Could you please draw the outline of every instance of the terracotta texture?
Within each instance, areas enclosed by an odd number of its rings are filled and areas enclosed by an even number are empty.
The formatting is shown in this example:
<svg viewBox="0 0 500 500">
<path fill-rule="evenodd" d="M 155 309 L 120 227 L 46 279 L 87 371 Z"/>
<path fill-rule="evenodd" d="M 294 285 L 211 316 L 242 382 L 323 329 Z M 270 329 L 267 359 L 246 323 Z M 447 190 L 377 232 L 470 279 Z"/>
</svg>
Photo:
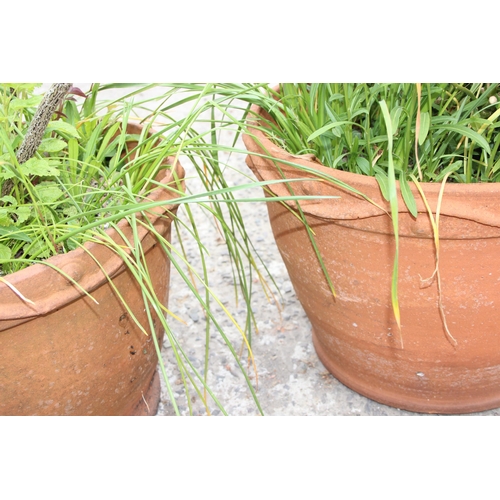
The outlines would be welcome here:
<svg viewBox="0 0 500 500">
<path fill-rule="evenodd" d="M 88 253 L 81 249 L 47 259 L 51 264 L 69 275 L 98 301 L 98 306 L 59 272 L 43 264 L 37 264 L 6 277 L 10 283 L 35 305 L 24 302 L 3 283 L 0 283 L 0 415 L 154 415 L 159 401 L 160 387 L 156 366 L 158 361 L 152 337 L 139 329 L 94 259 L 98 261 L 141 324 L 148 325 L 141 292 L 135 280 L 118 256 L 102 244 L 90 243 L 85 245 Z M 139 231 L 155 291 L 166 305 L 168 300 L 170 261 L 153 235 L 141 226 Z M 167 201 L 175 196 L 169 190 L 157 188 L 150 196 L 150 200 L 165 200 L 165 204 L 151 211 L 148 216 L 159 233 L 169 239 L 171 228 L 171 213 L 175 213 L 177 205 L 169 205 Z M 131 238 L 131 228 L 124 219 L 119 225 L 127 239 Z M 155 314 L 156 335 L 161 346 L 163 329 Z M 171 172 L 166 169 L 162 183 L 176 185 Z M 116 242 L 125 243 L 114 229 L 107 232 Z M 183 178 L 184 170 L 178 163 L 175 170 L 179 178 Z"/>
<path fill-rule="evenodd" d="M 467 413 L 500 407 L 500 188 L 499 184 L 446 185 L 439 224 L 440 246 L 441 299 L 445 318 L 456 345 L 446 335 L 438 303 L 437 279 L 429 280 L 435 268 L 436 254 L 429 217 L 418 191 L 413 187 L 419 214 L 416 220 L 408 213 L 401 197 L 399 203 L 400 247 L 399 274 L 399 294 L 402 330 L 400 334 L 393 315 L 390 293 L 395 245 L 389 206 L 382 196 L 375 178 L 329 169 L 310 158 L 292 156 L 270 142 L 262 131 L 252 129 L 255 139 L 247 135 L 243 140 L 250 153 L 246 162 L 260 180 L 282 179 L 278 166 L 286 178 L 307 178 L 312 180 L 268 186 L 267 191 L 285 197 L 291 188 L 295 194 L 321 194 L 341 197 L 339 199 L 299 201 L 310 225 L 336 291 L 336 299 L 331 293 L 302 223 L 297 217 L 295 202 L 268 202 L 269 216 L 276 241 L 299 299 L 312 324 L 314 345 L 320 359 L 333 375 L 350 388 L 381 403 L 412 411 L 435 413 Z M 422 184 L 431 209 L 435 213 L 440 185 Z M 334 184 L 333 179 L 348 184 L 370 198 L 379 208 L 362 197 Z M 296 162 L 307 168 L 307 173 L 282 162 Z M 251 153 L 270 155 L 277 160 L 263 159 Z M 253 112 L 263 112 L 255 106 Z"/>
</svg>

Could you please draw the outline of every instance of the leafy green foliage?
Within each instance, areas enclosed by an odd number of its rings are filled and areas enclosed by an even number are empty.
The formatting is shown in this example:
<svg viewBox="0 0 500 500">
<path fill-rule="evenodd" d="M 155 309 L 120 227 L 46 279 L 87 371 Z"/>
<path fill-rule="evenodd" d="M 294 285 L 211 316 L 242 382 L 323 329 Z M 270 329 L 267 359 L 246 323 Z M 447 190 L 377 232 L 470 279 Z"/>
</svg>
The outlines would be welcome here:
<svg viewBox="0 0 500 500">
<path fill-rule="evenodd" d="M 380 106 L 380 101 L 385 101 L 389 110 L 394 137 L 394 170 L 408 180 L 412 174 L 418 176 L 417 153 L 422 173 L 421 181 L 433 182 L 444 176 L 444 171 L 454 164 L 449 182 L 498 182 L 500 178 L 498 163 L 500 159 L 498 129 L 500 123 L 499 84 L 422 84 L 420 99 L 415 84 L 347 84 L 321 83 L 317 84 L 281 84 L 278 91 L 268 88 L 261 95 L 259 104 L 271 115 L 272 136 L 278 144 L 293 154 L 312 153 L 324 164 L 335 168 L 365 175 L 375 175 L 375 164 L 388 171 L 388 139 Z M 417 114 L 420 120 L 417 151 L 415 145 Z"/>
<path fill-rule="evenodd" d="M 205 139 L 213 139 L 231 120 L 217 120 L 213 113 L 227 96 L 219 97 L 207 103 L 205 97 L 212 95 L 216 85 L 166 84 L 164 95 L 154 98 L 143 96 L 153 85 L 94 84 L 85 98 L 78 93 L 53 115 L 36 155 L 20 165 L 15 155 L 42 98 L 35 93 L 37 86 L 29 84 L 2 84 L 0 90 L 0 276 L 38 262 L 50 265 L 45 259 L 57 253 L 67 252 L 97 238 L 122 258 L 142 291 L 149 323 L 137 326 L 150 335 L 155 327 L 150 311 L 170 313 L 152 288 L 150 271 L 145 262 L 141 239 L 134 237 L 127 248 L 110 240 L 105 230 L 109 226 L 118 230 L 118 221 L 127 219 L 135 236 L 140 225 L 147 225 L 199 303 L 206 319 L 206 352 L 203 370 L 196 370 L 164 313 L 158 315 L 165 332 L 165 341 L 173 348 L 178 372 L 184 384 L 187 404 L 191 405 L 191 391 L 195 392 L 205 404 L 209 414 L 213 402 L 225 413 L 224 408 L 209 388 L 209 344 L 213 328 L 217 331 L 239 366 L 258 409 L 262 414 L 253 382 L 247 373 L 241 350 L 233 347 L 230 338 L 219 323 L 215 312 L 225 312 L 241 334 L 249 361 L 253 360 L 250 346 L 252 329 L 257 325 L 250 305 L 255 281 L 269 288 L 257 266 L 260 260 L 246 232 L 234 192 L 249 186 L 229 186 L 224 174 L 225 164 L 219 153 L 228 151 L 223 146 Z M 182 206 L 187 216 L 186 223 L 174 216 L 175 227 L 184 226 L 198 245 L 202 269 L 195 269 L 184 252 L 182 240 L 177 250 L 141 215 L 165 202 L 148 203 L 144 198 L 158 185 L 158 173 L 165 168 L 165 157 L 181 155 L 189 157 L 202 185 L 202 193 L 186 196 L 178 187 L 168 187 L 179 195 L 171 201 Z M 209 285 L 210 278 L 205 249 L 189 205 L 196 204 L 217 224 L 228 248 L 234 280 L 235 294 L 241 292 L 247 311 L 244 327 L 239 326 L 225 305 L 215 296 Z M 174 409 L 178 413 L 177 398 L 165 369 L 156 337 L 152 335 L 167 389 Z M 98 99 L 100 92 L 110 88 L 131 89 L 127 95 L 114 101 Z M 126 126 L 140 112 L 144 118 L 141 132 L 128 134 Z M 193 106 L 180 118 L 172 118 L 179 106 Z M 208 132 L 196 132 L 197 125 L 202 123 Z M 252 97 L 244 86 L 245 95 Z"/>
<path fill-rule="evenodd" d="M 164 166 L 158 158 L 143 157 L 142 161 L 135 161 L 127 145 L 131 139 L 139 139 L 125 132 L 127 107 L 115 105 L 112 110 L 102 109 L 98 113 L 96 96 L 100 85 L 94 86 L 87 99 L 66 100 L 63 107 L 52 117 L 36 155 L 20 165 L 15 154 L 41 100 L 41 95 L 32 95 L 38 85 L 22 84 L 1 84 L 0 89 L 0 184 L 3 195 L 0 200 L 0 272 L 6 274 L 23 268 L 33 259 L 43 258 L 73 249 L 88 237 L 85 227 L 112 213 L 119 218 L 119 207 L 127 202 L 122 189 L 125 174 L 133 177 L 133 193 L 146 189 L 146 185 Z M 143 151 L 152 151 L 146 126 L 142 144 L 133 153 L 139 157 Z M 85 228 L 75 235 L 74 227 Z"/>
<path fill-rule="evenodd" d="M 226 412 L 209 387 L 209 347 L 211 332 L 215 329 L 240 367 L 257 408 L 261 412 L 254 385 L 247 372 L 241 350 L 233 347 L 230 338 L 219 323 L 215 312 L 222 312 L 228 316 L 241 335 L 249 361 L 253 361 L 251 349 L 251 333 L 256 324 L 251 305 L 254 282 L 260 282 L 266 289 L 270 288 L 257 264 L 263 265 L 248 235 L 237 202 L 265 200 L 236 198 L 235 192 L 250 185 L 229 186 L 224 171 L 228 166 L 223 155 L 232 149 L 217 143 L 217 134 L 225 127 L 241 123 L 226 112 L 224 106 L 241 98 L 252 100 L 259 86 L 242 85 L 232 90 L 222 84 L 167 84 L 157 97 L 143 96 L 154 85 L 110 84 L 93 84 L 86 98 L 77 92 L 74 100 L 66 100 L 62 108 L 55 112 L 35 155 L 20 165 L 16 155 L 41 100 L 33 84 L 2 84 L 0 90 L 0 275 L 16 271 L 37 262 L 49 263 L 45 259 L 57 253 L 68 252 L 96 238 L 121 257 L 142 291 L 148 324 L 138 326 L 146 333 L 152 333 L 155 327 L 150 311 L 170 313 L 152 288 L 150 271 L 146 265 L 141 241 L 137 235 L 138 227 L 146 224 L 168 256 L 174 269 L 180 274 L 199 303 L 206 319 L 206 352 L 203 370 L 196 370 L 164 314 L 159 314 L 167 342 L 173 350 L 179 375 L 184 384 L 187 404 L 191 405 L 191 391 L 195 392 L 205 404 L 209 414 L 212 402 Z M 198 245 L 201 269 L 195 269 L 184 252 L 182 239 L 177 250 L 141 215 L 165 202 L 148 203 L 145 199 L 150 191 L 158 186 L 158 173 L 166 167 L 164 161 L 169 156 L 177 158 L 181 154 L 189 159 L 201 183 L 201 193 L 186 195 L 178 187 L 168 187 L 179 196 L 170 201 L 184 208 L 187 221 L 174 217 L 174 227 L 184 226 Z M 239 326 L 225 305 L 216 297 L 209 284 L 210 277 L 205 248 L 190 207 L 193 203 L 216 223 L 228 248 L 236 296 L 242 295 L 247 312 L 244 327 Z M 135 236 L 128 247 L 111 241 L 105 230 L 108 226 L 118 230 L 118 222 L 124 219 L 128 221 Z M 160 347 L 152 334 L 168 393 L 175 411 L 179 413 L 176 398 L 162 361 Z M 111 101 L 103 101 L 97 94 L 111 88 L 131 90 L 124 97 Z M 140 112 L 143 126 L 139 133 L 129 134 L 126 127 Z M 183 109 L 181 118 L 172 117 L 181 105 Z M 220 111 L 222 118 L 216 118 L 215 113 Z M 250 186 L 263 186 L 254 181 Z M 196 131 L 203 124 L 204 132 Z"/>
</svg>

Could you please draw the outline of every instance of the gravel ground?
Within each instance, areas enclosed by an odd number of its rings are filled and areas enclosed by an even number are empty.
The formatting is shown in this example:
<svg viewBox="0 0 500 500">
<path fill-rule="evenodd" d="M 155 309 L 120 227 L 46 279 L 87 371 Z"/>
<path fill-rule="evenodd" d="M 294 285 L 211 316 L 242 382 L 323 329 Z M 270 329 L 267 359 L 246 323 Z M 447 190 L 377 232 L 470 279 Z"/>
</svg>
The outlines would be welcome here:
<svg viewBox="0 0 500 500">
<path fill-rule="evenodd" d="M 311 326 L 295 294 L 272 234 L 265 204 L 261 202 L 239 204 L 247 232 L 272 275 L 281 293 L 278 302 L 270 301 L 260 284 L 256 282 L 252 294 L 252 304 L 259 332 L 251 338 L 258 376 L 258 384 L 253 369 L 248 371 L 265 415 L 276 416 L 334 415 L 359 416 L 378 415 L 403 416 L 420 415 L 379 404 L 350 390 L 330 375 L 319 360 L 312 345 Z M 234 358 L 218 333 L 212 328 L 210 338 L 209 386 L 230 416 L 258 416 L 258 410 Z M 203 371 L 205 346 L 205 323 L 203 313 L 186 284 L 176 271 L 172 268 L 169 309 L 184 320 L 185 324 L 170 319 L 171 327 L 195 367 Z M 236 304 L 228 251 L 214 224 L 205 214 L 195 210 L 195 217 L 201 238 L 209 253 L 208 259 L 211 285 L 216 295 L 242 325 L 245 321 L 245 311 L 241 302 Z M 165 342 L 163 348 L 163 357 L 181 414 L 186 415 L 190 413 L 180 378 L 173 368 L 175 364 L 171 347 Z M 235 154 L 227 160 L 226 176 L 231 185 L 248 183 L 248 176 L 252 175 L 246 165 L 244 154 Z M 217 316 L 225 332 L 238 350 L 242 344 L 241 337 L 227 316 L 222 313 Z M 190 263 L 199 269 L 199 254 L 194 242 L 185 231 L 180 231 Z M 162 395 L 157 416 L 173 415 L 174 411 L 162 378 Z M 186 158 L 180 159 L 187 172 L 187 184 L 194 193 L 200 188 L 197 179 L 190 179 L 195 170 Z M 196 393 L 192 392 L 190 396 L 193 415 L 206 415 L 205 409 Z M 239 196 L 263 196 L 260 187 L 240 192 Z M 209 409 L 214 416 L 222 413 L 213 403 Z M 475 415 L 499 415 L 500 410 L 492 410 Z M 227 133 L 223 139 L 229 144 L 233 138 Z M 172 240 L 175 245 L 179 243 L 175 233 Z M 244 149 L 241 140 L 239 146 Z"/>
</svg>

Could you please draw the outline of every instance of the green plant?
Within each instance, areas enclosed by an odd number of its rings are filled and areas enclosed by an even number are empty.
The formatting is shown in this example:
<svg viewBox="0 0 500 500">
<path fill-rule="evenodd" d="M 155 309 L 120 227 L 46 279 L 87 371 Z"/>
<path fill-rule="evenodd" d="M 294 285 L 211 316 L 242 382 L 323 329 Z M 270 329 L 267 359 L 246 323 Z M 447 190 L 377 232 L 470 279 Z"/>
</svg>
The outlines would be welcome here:
<svg viewBox="0 0 500 500">
<path fill-rule="evenodd" d="M 266 108 L 277 124 L 271 129 L 274 139 L 290 152 L 296 154 L 313 153 L 324 165 L 365 175 L 387 175 L 389 159 L 389 138 L 387 132 L 387 123 L 380 103 L 385 102 L 389 111 L 393 138 L 394 167 L 398 177 L 414 175 L 424 182 L 441 181 L 449 171 L 451 182 L 496 182 L 499 178 L 500 157 L 498 153 L 499 140 L 495 131 L 498 126 L 498 84 L 407 84 L 282 84 L 278 90 L 268 89 L 269 96 L 275 103 L 267 99 Z"/>
<path fill-rule="evenodd" d="M 30 137 L 29 129 L 42 98 L 32 84 L 5 84 L 1 86 L 0 123 L 0 182 L 2 193 L 0 200 L 0 279 L 9 286 L 9 274 L 35 263 L 45 264 L 48 257 L 80 247 L 87 241 L 97 241 L 107 246 L 119 255 L 134 276 L 143 294 L 145 310 L 158 313 L 176 361 L 177 372 L 183 382 L 188 406 L 193 391 L 199 396 L 209 414 L 214 403 L 225 414 L 223 406 L 212 391 L 207 377 L 209 362 L 209 332 L 214 328 L 223 339 L 242 372 L 258 410 L 262 412 L 252 381 L 241 355 L 246 351 L 251 368 L 255 368 L 251 348 L 251 333 L 255 323 L 250 303 L 254 277 L 265 287 L 269 287 L 260 268 L 264 267 L 247 235 L 236 201 L 235 192 L 247 186 L 228 186 L 223 171 L 225 167 L 219 156 L 226 149 L 214 140 L 219 130 L 226 125 L 214 115 L 216 107 L 207 98 L 214 89 L 211 85 L 170 85 L 159 97 L 148 97 L 153 85 L 121 84 L 93 85 L 87 95 L 67 84 L 61 84 L 62 91 L 53 110 L 49 110 L 47 127 L 37 128 L 35 145 L 27 157 L 23 157 L 23 140 Z M 196 370 L 175 334 L 175 317 L 164 306 L 154 292 L 139 239 L 135 238 L 127 249 L 107 238 L 106 228 L 116 226 L 125 217 L 135 234 L 141 225 L 147 225 L 199 302 L 206 318 L 206 349 L 204 369 Z M 164 160 L 168 156 L 177 158 L 185 155 L 192 163 L 202 186 L 201 192 L 191 194 L 182 192 L 179 184 L 167 186 L 176 196 L 169 202 L 181 206 L 186 217 L 174 217 L 174 227 L 184 226 L 197 243 L 201 260 L 201 269 L 195 269 L 183 251 L 182 237 L 179 248 L 175 248 L 159 234 L 143 215 L 163 202 L 146 202 L 147 194 L 158 185 L 157 176 L 166 166 Z M 200 208 L 217 223 L 230 255 L 236 295 L 242 294 L 247 313 L 244 326 L 239 325 L 211 289 L 209 273 L 205 261 L 205 249 L 191 211 L 193 205 Z M 231 318 L 241 335 L 243 348 L 238 353 L 215 317 L 214 309 L 220 309 Z M 156 350 L 169 396 L 175 412 L 180 413 L 161 357 L 160 346 L 155 344 Z M 101 97 L 107 89 L 123 90 L 124 96 L 113 100 L 105 100 Z M 129 134 L 126 126 L 135 120 L 140 120 L 144 125 L 140 134 Z M 154 330 L 153 320 L 150 314 L 148 324 L 138 325 L 146 335 Z M 76 93 L 76 101 L 64 97 L 67 91 Z M 204 124 L 204 132 L 196 131 L 199 124 Z"/>
<path fill-rule="evenodd" d="M 192 122 L 186 119 L 170 120 L 157 132 L 151 129 L 152 119 L 147 122 L 139 136 L 132 136 L 125 131 L 132 112 L 145 106 L 145 101 L 132 104 L 130 99 L 144 87 L 112 103 L 99 102 L 98 96 L 102 89 L 96 83 L 82 104 L 61 98 L 71 88 L 68 83 L 57 102 L 57 108 L 48 111 L 49 123 L 44 124 L 30 154 L 23 158 L 23 138 L 31 136 L 28 130 L 42 97 L 34 94 L 35 84 L 6 84 L 1 87 L 2 106 L 0 138 L 2 144 L 0 180 L 2 187 L 0 214 L 0 268 L 2 281 L 8 284 L 8 275 L 36 262 L 44 263 L 46 258 L 59 253 L 65 253 L 83 245 L 87 241 L 99 241 L 118 253 L 132 272 L 142 291 L 146 310 L 158 312 L 170 344 L 174 349 L 179 371 L 187 393 L 194 389 L 204 401 L 209 412 L 211 398 L 224 411 L 222 406 L 211 392 L 205 377 L 196 371 L 178 343 L 165 316 L 165 308 L 150 285 L 149 273 L 142 254 L 140 240 L 135 240 L 128 250 L 107 239 L 105 228 L 112 226 L 117 228 L 117 222 L 126 217 L 135 233 L 141 224 L 147 224 L 147 218 L 140 218 L 141 213 L 155 208 L 155 203 L 140 203 L 157 184 L 157 173 L 166 167 L 163 160 L 168 156 L 178 155 L 185 141 L 192 146 L 204 140 L 192 130 Z M 189 202 L 204 207 L 220 219 L 223 229 L 234 242 L 236 229 L 229 227 L 212 195 L 204 193 L 189 197 L 183 195 L 179 186 L 169 186 L 178 196 L 172 203 L 185 204 L 189 213 Z M 218 298 L 212 297 L 206 276 L 197 276 L 193 270 L 185 279 L 222 336 L 227 339 L 212 315 L 213 302 Z M 182 272 L 179 262 L 186 259 L 160 235 L 154 233 L 176 268 Z M 231 343 L 227 345 L 239 363 L 258 407 L 255 391 Z M 234 253 L 234 260 L 244 280 L 242 257 L 236 243 Z M 174 409 L 179 412 L 163 365 L 162 370 Z M 215 165 L 211 158 L 201 155 L 205 168 Z M 231 190 L 221 187 L 218 195 L 231 198 Z M 145 334 L 153 332 L 153 325 L 140 325 Z M 155 345 L 161 365 L 160 346 Z M 130 141 L 135 141 L 137 146 L 129 148 Z M 193 224 L 192 233 L 196 239 L 196 228 Z M 206 293 L 197 291 L 201 284 Z M 244 340 L 248 343 L 245 332 L 241 330 Z M 232 211 L 229 217 L 231 223 L 234 216 Z"/>
<path fill-rule="evenodd" d="M 264 84 L 213 84 L 213 106 L 223 112 L 225 126 L 236 126 L 239 130 L 252 134 L 250 128 L 261 127 L 274 143 L 296 156 L 308 155 L 316 158 L 326 166 L 376 178 L 385 199 L 389 202 L 395 240 L 395 255 L 391 293 L 395 318 L 400 326 L 398 291 L 399 239 L 398 218 L 398 189 L 410 214 L 417 218 L 417 207 L 414 193 L 410 188 L 411 182 L 428 207 L 420 182 L 442 183 L 440 200 L 447 182 L 460 183 L 475 183 L 496 182 L 500 181 L 500 137 L 496 132 L 499 126 L 500 106 L 498 100 L 499 84 L 460 84 L 446 83 L 436 84 L 386 83 L 378 84 L 356 83 L 286 83 L 275 86 Z M 434 234 L 436 257 L 435 275 L 440 289 L 439 258 L 439 205 L 435 216 L 428 210 Z M 268 114 L 256 121 L 248 114 L 251 104 L 258 104 Z M 324 271 L 325 267 L 303 213 L 297 204 L 297 208 Z M 322 175 L 324 179 L 351 190 L 335 178 Z M 327 272 L 326 277 L 334 294 L 334 286 Z M 449 340 L 454 343 L 442 314 Z M 289 184 L 289 191 L 293 194 L 293 185 Z M 356 192 L 371 202 L 364 194 Z M 298 169 L 306 169 L 297 163 Z"/>
</svg>

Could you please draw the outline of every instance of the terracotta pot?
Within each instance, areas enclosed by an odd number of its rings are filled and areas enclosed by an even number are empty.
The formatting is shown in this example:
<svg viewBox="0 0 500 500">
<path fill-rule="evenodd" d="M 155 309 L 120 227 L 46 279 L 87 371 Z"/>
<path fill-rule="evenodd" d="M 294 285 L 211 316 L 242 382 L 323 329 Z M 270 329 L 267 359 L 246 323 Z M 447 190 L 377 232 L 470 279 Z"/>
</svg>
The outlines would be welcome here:
<svg viewBox="0 0 500 500">
<path fill-rule="evenodd" d="M 151 334 L 146 336 L 136 325 L 94 258 L 98 261 L 141 324 L 147 325 L 147 318 L 139 286 L 119 256 L 102 244 L 86 243 L 87 252 L 81 249 L 52 257 L 47 261 L 70 276 L 97 300 L 98 306 L 59 272 L 43 264 L 38 264 L 4 277 L 35 305 L 31 305 L 20 299 L 5 283 L 0 284 L 0 415 L 155 415 L 160 395 L 160 382 L 156 369 L 158 360 Z M 168 300 L 170 261 L 153 235 L 141 226 L 139 233 L 157 296 L 166 304 Z M 168 200 L 174 197 L 168 189 L 156 188 L 148 198 L 155 201 L 165 200 L 165 204 L 147 213 L 157 231 L 166 238 L 170 238 L 171 224 L 170 213 L 175 213 L 177 205 L 169 205 Z M 123 219 L 118 225 L 128 240 L 132 238 L 131 228 Z M 176 185 L 171 170 L 165 170 L 161 183 Z M 163 330 L 157 316 L 153 314 L 156 325 L 156 336 L 161 346 Z M 106 232 L 117 242 L 124 243 L 117 231 L 111 229 Z M 177 163 L 175 170 L 178 177 L 183 179 L 184 169 Z"/>
<path fill-rule="evenodd" d="M 439 296 L 436 279 L 428 281 L 435 268 L 435 250 L 429 217 L 418 191 L 412 187 L 417 202 L 419 215 L 414 220 L 399 197 L 400 248 L 399 271 L 399 296 L 402 328 L 400 334 L 394 319 L 391 297 L 391 284 L 395 244 L 389 206 L 383 197 L 374 178 L 330 169 L 309 158 L 293 156 L 273 144 L 261 130 L 253 129 L 254 138 L 248 135 L 243 138 L 249 153 L 247 163 L 259 180 L 283 179 L 276 166 L 281 168 L 286 178 L 310 178 L 311 181 L 289 183 L 295 194 L 321 194 L 341 197 L 339 199 L 299 201 L 312 230 L 337 294 L 333 297 L 302 223 L 298 220 L 295 202 L 268 203 L 269 216 L 276 241 L 298 297 L 312 324 L 314 345 L 321 361 L 336 378 L 357 392 L 387 405 L 418 412 L 441 413 L 467 413 L 500 407 L 500 184 L 446 185 L 442 204 L 439 229 L 442 309 L 455 344 L 446 333 L 438 304 Z M 439 185 L 430 183 L 422 185 L 432 211 L 436 210 Z M 365 194 L 382 208 L 377 207 L 362 197 L 334 184 L 332 178 L 345 183 Z M 274 195 L 285 196 L 291 192 L 281 183 L 266 188 Z M 307 173 L 282 162 L 295 162 L 309 169 Z M 274 160 L 260 158 L 252 153 L 270 155 Z M 254 106 L 253 112 L 265 115 L 261 109 Z"/>
</svg>

